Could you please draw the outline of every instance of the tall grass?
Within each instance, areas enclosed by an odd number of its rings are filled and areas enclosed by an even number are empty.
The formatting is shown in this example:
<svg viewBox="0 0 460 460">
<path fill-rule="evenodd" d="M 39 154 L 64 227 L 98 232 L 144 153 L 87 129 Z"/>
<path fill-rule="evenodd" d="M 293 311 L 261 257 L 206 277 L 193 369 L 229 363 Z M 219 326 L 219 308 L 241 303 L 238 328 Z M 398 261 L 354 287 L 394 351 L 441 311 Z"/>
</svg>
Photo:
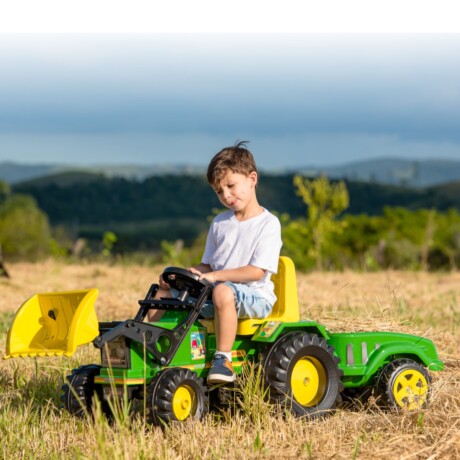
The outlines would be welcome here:
<svg viewBox="0 0 460 460">
<path fill-rule="evenodd" d="M 0 451 L 3 458 L 72 459 L 181 459 L 332 458 L 423 458 L 460 458 L 460 358 L 458 346 L 460 342 L 458 292 L 460 275 L 386 272 L 360 275 L 349 273 L 298 275 L 301 316 L 316 318 L 332 330 L 396 330 L 423 334 L 433 339 L 446 365 L 446 371 L 433 374 L 431 404 L 426 410 L 410 413 L 383 412 L 372 399 L 363 405 L 340 409 L 324 419 L 312 420 L 295 418 L 283 408 L 276 408 L 267 403 L 259 366 L 248 366 L 239 385 L 226 392 L 224 404 L 199 422 L 186 422 L 161 428 L 147 425 L 141 406 L 138 414 L 132 412 L 128 403 L 112 402 L 115 416 L 108 421 L 98 403 L 91 417 L 75 418 L 61 409 L 60 387 L 72 368 L 99 361 L 99 355 L 90 345 L 79 348 L 72 358 L 35 358 L 0 361 Z M 159 270 L 139 267 L 110 267 L 103 265 L 61 265 L 50 261 L 43 264 L 17 264 L 10 267 L 11 281 L 0 281 L 0 350 L 4 350 L 6 335 L 13 313 L 26 298 L 36 292 L 93 287 L 99 287 L 98 313 L 101 319 L 122 319 L 133 316 L 137 308 L 137 300 L 143 297 L 150 283 L 156 281 Z"/>
</svg>

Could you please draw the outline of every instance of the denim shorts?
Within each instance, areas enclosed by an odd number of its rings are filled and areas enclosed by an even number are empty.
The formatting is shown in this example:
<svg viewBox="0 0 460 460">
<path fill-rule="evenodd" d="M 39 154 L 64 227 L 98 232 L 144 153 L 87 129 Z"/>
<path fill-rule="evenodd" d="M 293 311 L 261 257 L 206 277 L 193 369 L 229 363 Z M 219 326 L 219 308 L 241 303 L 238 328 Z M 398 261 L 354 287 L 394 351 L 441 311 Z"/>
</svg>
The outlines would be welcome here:
<svg viewBox="0 0 460 460">
<path fill-rule="evenodd" d="M 235 306 L 238 314 L 238 318 L 266 318 L 270 313 L 273 306 L 271 302 L 264 297 L 261 296 L 258 291 L 244 284 L 239 283 L 225 282 L 234 292 L 235 300 Z M 214 318 L 215 315 L 213 301 L 207 301 L 203 306 L 200 313 L 205 318 Z"/>
</svg>

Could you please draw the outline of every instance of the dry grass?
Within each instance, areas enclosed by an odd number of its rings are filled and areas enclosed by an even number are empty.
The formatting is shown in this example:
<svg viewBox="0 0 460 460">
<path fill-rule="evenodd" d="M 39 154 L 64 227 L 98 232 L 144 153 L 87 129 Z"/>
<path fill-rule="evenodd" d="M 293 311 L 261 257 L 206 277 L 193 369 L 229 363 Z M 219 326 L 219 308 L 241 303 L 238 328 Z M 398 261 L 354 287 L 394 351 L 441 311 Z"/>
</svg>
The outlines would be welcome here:
<svg viewBox="0 0 460 460">
<path fill-rule="evenodd" d="M 422 334 L 433 339 L 446 366 L 445 372 L 433 373 L 433 392 L 431 406 L 423 412 L 404 414 L 387 413 L 370 404 L 358 409 L 340 410 L 332 416 L 321 420 L 309 421 L 283 416 L 259 400 L 257 393 L 244 401 L 242 410 L 233 414 L 209 415 L 200 423 L 186 423 L 163 431 L 159 428 L 147 429 L 142 419 L 121 419 L 111 426 L 99 418 L 93 423 L 72 417 L 59 409 L 59 396 L 62 379 L 71 368 L 82 363 L 97 362 L 98 356 L 90 346 L 80 348 L 73 358 L 13 360 L 0 362 L 0 450 L 5 458 L 95 458 L 99 459 L 178 458 L 339 458 L 382 458 L 421 459 L 460 458 L 460 289 L 460 274 L 440 274 L 385 272 L 368 274 L 344 273 L 317 273 L 297 276 L 302 318 L 313 318 L 327 325 L 329 330 L 391 330 Z M 137 300 L 143 297 L 150 283 L 155 282 L 161 269 L 99 265 L 70 265 L 49 261 L 41 264 L 13 264 L 8 267 L 12 278 L 0 281 L 0 350 L 4 350 L 7 329 L 13 313 L 27 297 L 37 292 L 54 291 L 98 287 L 100 291 L 97 307 L 100 320 L 125 319 L 137 311 Z"/>
</svg>

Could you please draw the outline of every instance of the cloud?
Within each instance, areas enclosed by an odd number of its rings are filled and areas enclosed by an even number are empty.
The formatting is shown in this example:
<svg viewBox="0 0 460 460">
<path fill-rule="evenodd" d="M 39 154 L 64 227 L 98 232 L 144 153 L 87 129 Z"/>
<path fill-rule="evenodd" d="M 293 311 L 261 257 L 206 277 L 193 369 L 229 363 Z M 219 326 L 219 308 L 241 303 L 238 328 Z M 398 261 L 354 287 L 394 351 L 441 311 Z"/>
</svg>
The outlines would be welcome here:
<svg viewBox="0 0 460 460">
<path fill-rule="evenodd" d="M 370 154 L 393 155 L 434 152 L 452 155 L 460 143 L 460 35 L 324 35 L 320 34 L 192 35 L 169 34 L 133 35 L 45 35 L 0 35 L 0 131 L 3 141 L 2 152 L 13 152 L 16 141 L 22 156 L 34 150 L 44 157 L 60 151 L 75 159 L 107 153 L 107 159 L 132 157 L 132 151 L 145 152 L 138 159 L 150 158 L 148 152 L 160 150 L 172 153 L 185 150 L 201 152 L 232 143 L 239 138 L 258 140 L 272 156 L 286 144 L 292 152 L 314 152 L 319 160 L 337 159 L 336 150 L 349 157 Z"/>
</svg>

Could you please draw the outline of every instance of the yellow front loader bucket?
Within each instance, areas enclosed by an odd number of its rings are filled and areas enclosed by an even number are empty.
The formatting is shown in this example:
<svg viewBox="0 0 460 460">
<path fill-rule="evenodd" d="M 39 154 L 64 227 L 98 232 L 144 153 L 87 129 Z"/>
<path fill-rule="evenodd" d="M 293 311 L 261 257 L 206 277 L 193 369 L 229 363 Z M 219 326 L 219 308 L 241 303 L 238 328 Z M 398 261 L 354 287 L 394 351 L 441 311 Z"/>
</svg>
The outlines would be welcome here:
<svg viewBox="0 0 460 460">
<path fill-rule="evenodd" d="M 16 313 L 8 333 L 5 358 L 35 356 L 69 356 L 73 355 L 77 347 L 90 342 L 99 335 L 99 327 L 94 305 L 99 292 L 95 289 L 75 291 L 44 293 L 34 295 L 25 302 Z"/>
</svg>

